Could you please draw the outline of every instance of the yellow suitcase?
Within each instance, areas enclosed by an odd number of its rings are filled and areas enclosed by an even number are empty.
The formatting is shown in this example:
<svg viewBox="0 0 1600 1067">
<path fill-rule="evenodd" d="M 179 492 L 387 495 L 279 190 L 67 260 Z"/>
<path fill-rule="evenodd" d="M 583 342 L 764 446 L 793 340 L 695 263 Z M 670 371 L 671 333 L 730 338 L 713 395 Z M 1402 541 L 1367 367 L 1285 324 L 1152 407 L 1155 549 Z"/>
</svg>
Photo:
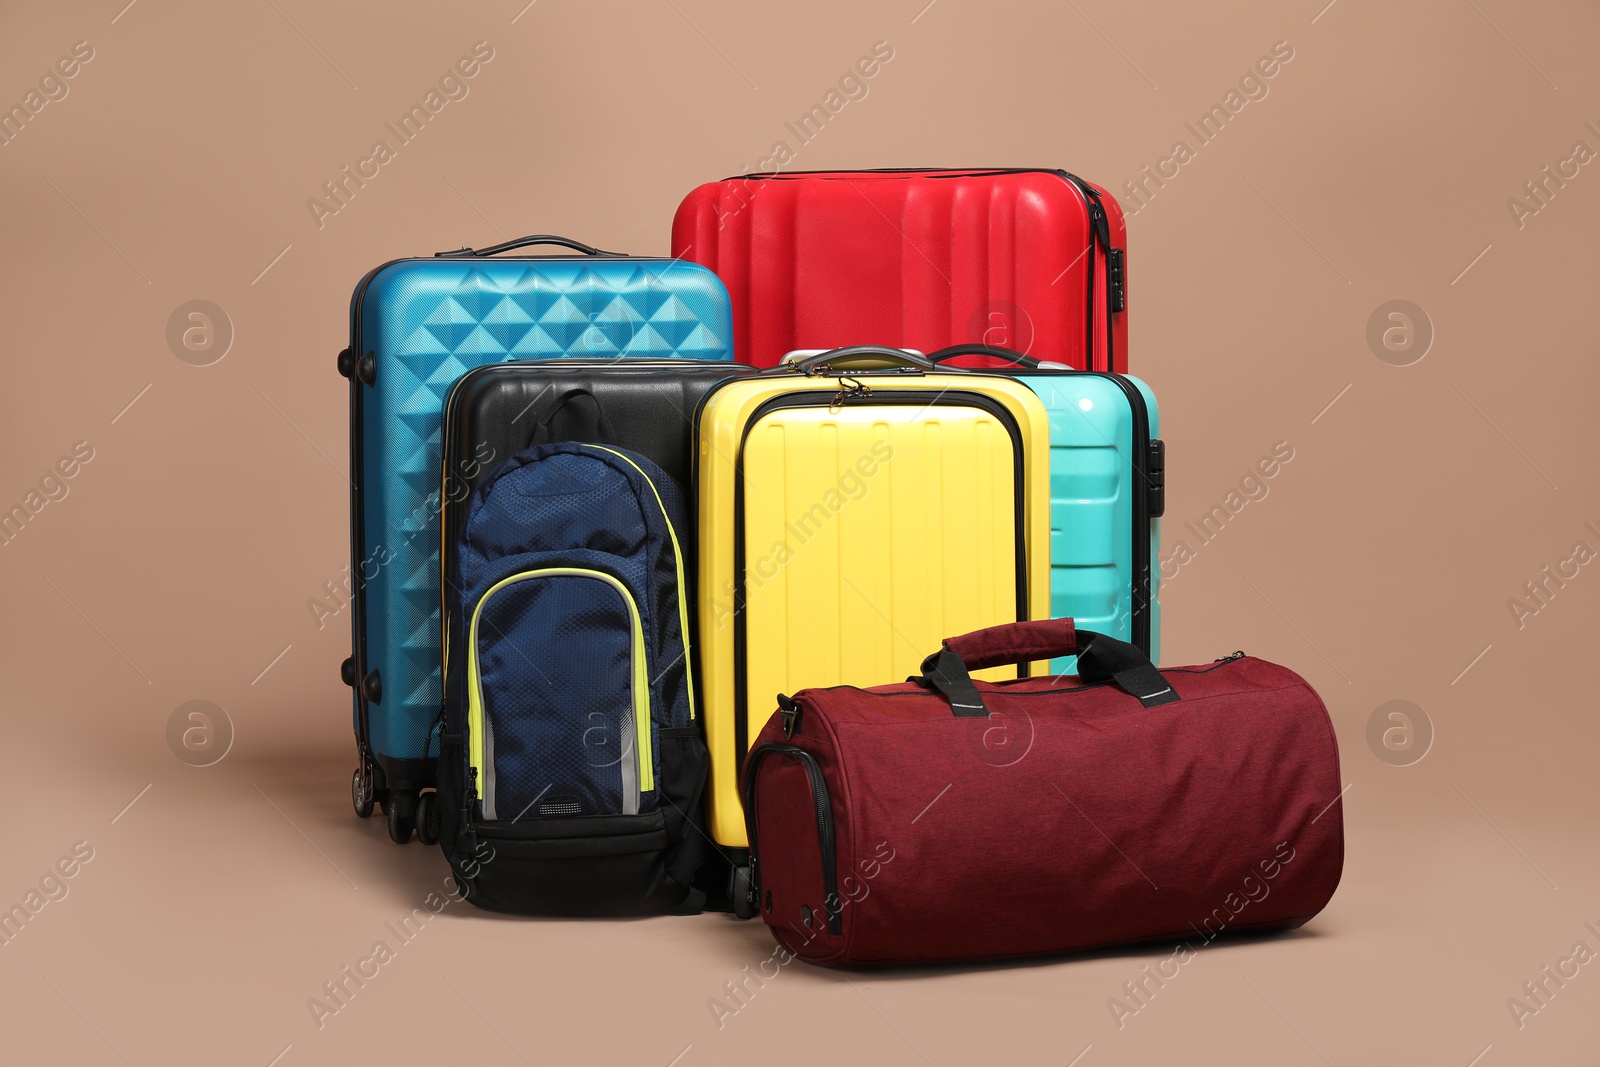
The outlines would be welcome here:
<svg viewBox="0 0 1600 1067">
<path fill-rule="evenodd" d="M 713 838 L 727 848 L 747 846 L 737 780 L 748 744 L 773 712 L 777 693 L 838 684 L 869 686 L 904 679 L 948 636 L 1020 619 L 1049 617 L 1050 514 L 1048 412 L 1025 385 L 998 375 L 942 371 L 911 353 L 861 347 L 816 355 L 784 368 L 721 383 L 704 400 L 696 418 L 699 545 L 698 623 L 703 719 L 711 761 L 708 801 Z M 1018 673 L 1014 667 L 980 672 L 991 679 Z M 1023 670 L 1047 671 L 1043 661 Z M 881 361 L 861 370 L 863 358 Z"/>
</svg>

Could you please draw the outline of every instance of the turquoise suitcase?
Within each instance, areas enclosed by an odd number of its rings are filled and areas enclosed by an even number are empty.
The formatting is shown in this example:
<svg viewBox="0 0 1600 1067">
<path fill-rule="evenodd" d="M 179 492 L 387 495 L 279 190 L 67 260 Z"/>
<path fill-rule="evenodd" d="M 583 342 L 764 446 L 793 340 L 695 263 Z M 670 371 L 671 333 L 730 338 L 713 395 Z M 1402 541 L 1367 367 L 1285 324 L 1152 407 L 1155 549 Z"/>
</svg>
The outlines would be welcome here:
<svg viewBox="0 0 1600 1067">
<path fill-rule="evenodd" d="M 350 380 L 351 463 L 351 615 L 353 654 L 342 664 L 342 678 L 353 690 L 353 715 L 358 754 L 351 799 L 358 815 L 369 816 L 376 801 L 383 804 L 391 837 L 403 843 L 416 830 L 431 837 L 431 827 L 414 824 L 420 792 L 433 786 L 438 747 L 435 726 L 442 699 L 441 655 L 440 518 L 444 497 L 482 472 L 442 470 L 443 397 L 465 372 L 486 364 L 557 357 L 615 360 L 684 358 L 731 361 L 731 309 L 725 287 L 710 270 L 677 259 L 632 257 L 604 252 L 565 238 L 538 235 L 479 250 L 468 249 L 384 263 L 362 278 L 351 300 L 351 345 L 338 356 L 339 371 Z M 578 255 L 502 256 L 498 254 L 533 245 L 559 245 Z M 494 467 L 498 458 L 476 454 L 464 461 Z"/>
<path fill-rule="evenodd" d="M 1159 520 L 1164 510 L 1164 444 L 1159 437 L 1159 408 L 1154 394 L 1142 380 L 1126 375 L 1077 371 L 993 346 L 958 344 L 931 354 L 930 361 L 941 364 L 966 357 L 996 357 L 1013 362 L 1013 368 L 973 368 L 976 373 L 1007 373 L 1028 385 L 1041 399 L 1049 414 L 1051 505 L 1051 609 L 1053 617 L 1072 617 L 1083 628 L 1136 644 L 1159 663 Z M 1075 660 L 1069 657 L 1051 661 L 1053 669 L 1071 674 Z"/>
</svg>

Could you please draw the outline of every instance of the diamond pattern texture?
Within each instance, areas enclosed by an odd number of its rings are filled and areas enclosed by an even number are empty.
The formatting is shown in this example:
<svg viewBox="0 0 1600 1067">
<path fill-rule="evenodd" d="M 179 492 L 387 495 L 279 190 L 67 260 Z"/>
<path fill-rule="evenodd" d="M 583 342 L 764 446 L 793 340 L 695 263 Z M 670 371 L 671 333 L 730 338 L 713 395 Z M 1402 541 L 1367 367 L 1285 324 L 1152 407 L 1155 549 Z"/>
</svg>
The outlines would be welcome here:
<svg viewBox="0 0 1600 1067">
<path fill-rule="evenodd" d="M 439 554 L 442 408 L 449 389 L 464 372 L 483 364 L 524 359 L 573 357 L 732 359 L 730 307 L 723 284 L 706 268 L 676 260 L 543 257 L 534 259 L 410 259 L 385 267 L 371 280 L 360 310 L 363 348 L 376 355 L 376 382 L 363 395 L 363 496 L 365 543 L 367 664 L 381 671 L 384 699 L 370 713 L 371 741 L 379 755 L 419 759 L 442 698 Z"/>
</svg>

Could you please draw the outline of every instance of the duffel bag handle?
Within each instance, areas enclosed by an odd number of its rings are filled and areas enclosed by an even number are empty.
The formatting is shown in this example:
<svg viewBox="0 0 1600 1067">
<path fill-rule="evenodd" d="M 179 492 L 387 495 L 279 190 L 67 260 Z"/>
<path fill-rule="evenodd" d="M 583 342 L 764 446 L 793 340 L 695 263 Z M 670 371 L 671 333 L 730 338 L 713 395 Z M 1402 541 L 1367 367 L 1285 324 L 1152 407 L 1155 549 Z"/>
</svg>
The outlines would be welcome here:
<svg viewBox="0 0 1600 1067">
<path fill-rule="evenodd" d="M 818 369 L 835 363 L 869 358 L 927 371 L 937 371 L 941 369 L 929 358 L 900 349 L 876 345 L 858 345 L 838 348 L 804 357 L 788 364 L 779 364 L 780 369 L 810 374 L 816 373 Z"/>
<path fill-rule="evenodd" d="M 944 640 L 941 650 L 923 661 L 921 681 L 949 699 L 955 717 L 988 717 L 990 713 L 969 673 L 974 670 L 1076 654 L 1078 675 L 1085 682 L 1110 682 L 1141 701 L 1146 708 L 1178 701 L 1180 696 L 1139 647 L 1090 631 L 1077 629 L 1072 619 L 1051 619 L 1003 624 Z"/>
<path fill-rule="evenodd" d="M 1014 366 L 1027 370 L 1051 370 L 1072 369 L 1065 364 L 1042 360 L 1008 348 L 978 343 L 958 343 L 931 353 L 928 358 L 931 362 L 938 364 L 964 356 L 985 356 L 1006 360 Z"/>
<path fill-rule="evenodd" d="M 539 234 L 526 236 L 479 249 L 464 247 L 457 250 L 436 252 L 434 258 L 488 257 L 521 248 L 540 245 L 552 245 L 564 247 L 588 256 L 627 258 L 626 254 L 601 250 L 573 239 L 557 235 Z"/>
</svg>

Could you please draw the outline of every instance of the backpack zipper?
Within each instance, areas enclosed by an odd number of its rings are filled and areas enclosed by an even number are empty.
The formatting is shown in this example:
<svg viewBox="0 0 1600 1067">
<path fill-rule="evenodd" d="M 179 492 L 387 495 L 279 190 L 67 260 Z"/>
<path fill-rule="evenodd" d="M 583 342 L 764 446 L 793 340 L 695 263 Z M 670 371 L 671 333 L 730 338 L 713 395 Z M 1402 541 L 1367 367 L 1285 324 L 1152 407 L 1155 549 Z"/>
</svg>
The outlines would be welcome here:
<svg viewBox="0 0 1600 1067">
<path fill-rule="evenodd" d="M 465 733 L 469 764 L 476 777 L 481 768 L 483 785 L 474 798 L 482 801 L 488 821 L 499 817 L 487 813 L 495 804 L 493 735 L 494 725 L 487 713 L 479 667 L 479 623 L 485 605 L 501 590 L 533 579 L 576 578 L 598 580 L 615 590 L 626 607 L 633 627 L 629 639 L 633 653 L 631 689 L 636 769 L 631 783 L 624 778 L 624 814 L 637 814 L 642 794 L 655 789 L 652 736 L 653 729 L 647 647 L 644 636 L 641 610 L 631 590 L 618 578 L 603 571 L 583 567 L 551 566 L 515 572 L 491 585 L 475 602 L 468 627 L 466 656 L 467 720 Z M 634 790 L 631 800 L 632 811 L 628 811 L 628 788 Z"/>
</svg>

